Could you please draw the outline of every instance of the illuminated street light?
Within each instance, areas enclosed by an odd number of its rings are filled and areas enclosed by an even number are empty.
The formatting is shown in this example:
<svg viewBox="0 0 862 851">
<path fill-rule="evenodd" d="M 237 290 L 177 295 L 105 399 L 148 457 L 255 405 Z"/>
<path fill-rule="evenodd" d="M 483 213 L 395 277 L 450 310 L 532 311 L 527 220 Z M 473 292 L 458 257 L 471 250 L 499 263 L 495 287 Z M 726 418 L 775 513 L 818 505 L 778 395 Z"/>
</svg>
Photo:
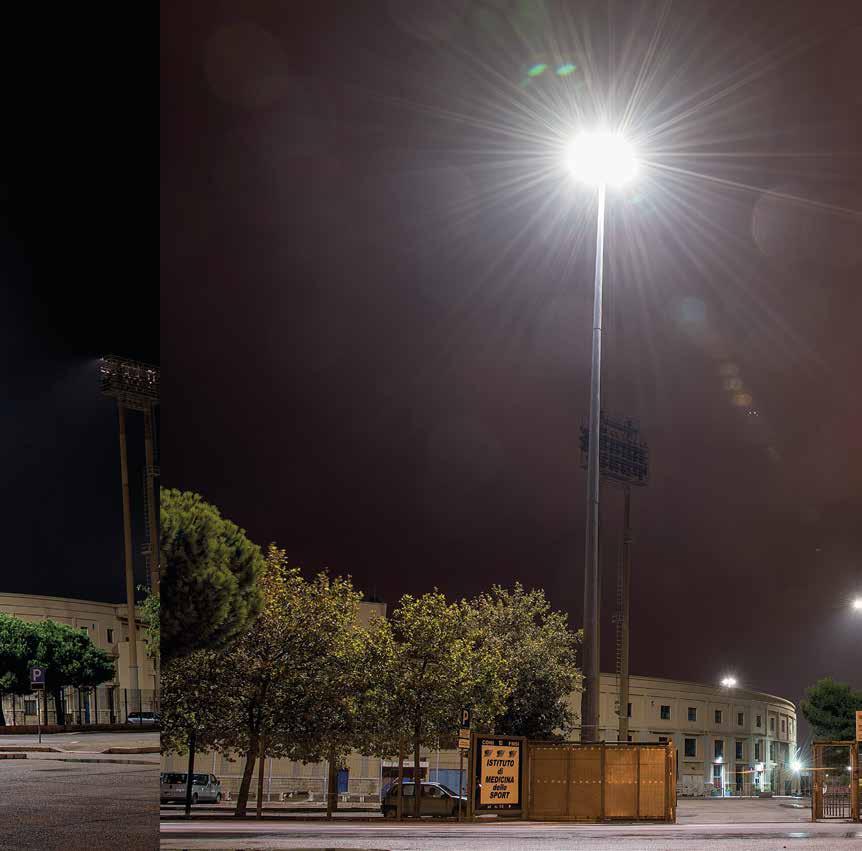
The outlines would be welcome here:
<svg viewBox="0 0 862 851">
<path fill-rule="evenodd" d="M 577 180 L 596 186 L 619 186 L 631 180 L 636 175 L 638 163 L 630 144 L 620 134 L 601 132 L 579 133 L 567 150 L 566 161 L 569 168 Z"/>
<path fill-rule="evenodd" d="M 587 506 L 584 595 L 583 683 L 581 722 L 581 741 L 597 741 L 599 729 L 599 559 L 598 555 L 600 482 L 599 453 L 600 446 L 602 295 L 604 229 L 606 187 L 617 186 L 634 177 L 637 165 L 632 149 L 620 135 L 604 132 L 578 134 L 566 152 L 566 163 L 575 178 L 598 188 L 598 203 L 592 335 L 591 380 L 589 434 L 594 438 L 589 441 L 587 456 Z"/>
<path fill-rule="evenodd" d="M 721 685 L 726 688 L 734 688 L 737 684 L 737 680 L 731 676 L 727 676 L 721 680 Z"/>
<path fill-rule="evenodd" d="M 799 773 L 802 769 L 802 763 L 798 760 L 793 760 L 791 763 L 791 768 L 794 773 Z"/>
<path fill-rule="evenodd" d="M 857 611 L 862 611 L 862 597 L 856 597 L 852 602 L 852 608 Z"/>
</svg>

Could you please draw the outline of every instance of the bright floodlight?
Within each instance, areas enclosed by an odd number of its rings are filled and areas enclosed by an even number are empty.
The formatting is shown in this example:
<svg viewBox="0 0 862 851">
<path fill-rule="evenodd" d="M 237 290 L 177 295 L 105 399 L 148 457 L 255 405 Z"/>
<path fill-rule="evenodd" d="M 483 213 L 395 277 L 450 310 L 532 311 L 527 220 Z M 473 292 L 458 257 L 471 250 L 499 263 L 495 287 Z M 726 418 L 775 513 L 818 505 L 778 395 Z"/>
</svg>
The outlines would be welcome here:
<svg viewBox="0 0 862 851">
<path fill-rule="evenodd" d="M 609 185 L 618 186 L 630 180 L 637 172 L 637 161 L 631 147 L 621 135 L 608 132 L 580 133 L 569 147 L 566 158 L 568 166 L 576 179 L 595 185 Z"/>
<path fill-rule="evenodd" d="M 800 772 L 802 768 L 802 763 L 798 760 L 793 760 L 791 763 L 791 767 L 792 771 L 796 773 Z"/>
<path fill-rule="evenodd" d="M 858 611 L 862 611 L 862 597 L 856 597 L 852 602 L 852 608 Z"/>
<path fill-rule="evenodd" d="M 727 676 L 721 680 L 721 685 L 728 688 L 736 687 L 737 682 L 735 678 L 731 676 Z"/>
</svg>

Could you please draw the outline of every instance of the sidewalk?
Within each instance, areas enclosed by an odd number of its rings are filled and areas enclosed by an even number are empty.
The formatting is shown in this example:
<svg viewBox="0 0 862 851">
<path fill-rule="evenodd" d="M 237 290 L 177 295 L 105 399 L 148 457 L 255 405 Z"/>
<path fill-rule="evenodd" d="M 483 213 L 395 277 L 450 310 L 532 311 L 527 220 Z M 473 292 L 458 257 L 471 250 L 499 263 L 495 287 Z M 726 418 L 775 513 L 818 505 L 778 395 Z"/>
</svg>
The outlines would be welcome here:
<svg viewBox="0 0 862 851">
<path fill-rule="evenodd" d="M 159 734 L 155 732 L 131 731 L 127 732 L 109 732 L 44 734 L 40 745 L 37 735 L 0 735 L 0 752 L 29 759 L 44 759 L 66 761 L 157 765 L 160 760 Z"/>
</svg>

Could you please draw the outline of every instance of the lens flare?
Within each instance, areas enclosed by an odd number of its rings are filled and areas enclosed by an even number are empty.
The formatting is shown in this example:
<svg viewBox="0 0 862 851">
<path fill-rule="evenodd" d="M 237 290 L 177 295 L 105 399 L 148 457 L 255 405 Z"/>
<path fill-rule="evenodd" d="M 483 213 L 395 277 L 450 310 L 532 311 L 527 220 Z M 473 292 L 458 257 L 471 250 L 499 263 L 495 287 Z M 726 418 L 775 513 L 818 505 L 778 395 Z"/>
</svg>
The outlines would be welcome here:
<svg viewBox="0 0 862 851">
<path fill-rule="evenodd" d="M 567 164 L 576 179 L 596 185 L 606 185 L 619 186 L 633 178 L 637 171 L 637 161 L 630 146 L 623 137 L 615 133 L 603 132 L 579 133 L 567 151 Z"/>
</svg>

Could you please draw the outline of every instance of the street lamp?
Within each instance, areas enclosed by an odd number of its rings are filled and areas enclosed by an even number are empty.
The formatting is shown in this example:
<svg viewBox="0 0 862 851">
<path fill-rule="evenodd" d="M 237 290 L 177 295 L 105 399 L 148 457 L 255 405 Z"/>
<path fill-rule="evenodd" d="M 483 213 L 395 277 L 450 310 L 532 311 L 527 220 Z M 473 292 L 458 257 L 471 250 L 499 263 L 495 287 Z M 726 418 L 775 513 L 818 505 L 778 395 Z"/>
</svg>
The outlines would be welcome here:
<svg viewBox="0 0 862 851">
<path fill-rule="evenodd" d="M 583 665 L 584 692 L 582 696 L 581 741 L 597 741 L 599 728 L 599 561 L 598 557 L 600 484 L 599 453 L 600 438 L 602 295 L 605 196 L 607 185 L 618 186 L 633 178 L 637 170 L 637 161 L 630 146 L 623 137 L 615 133 L 600 131 L 580 134 L 573 140 L 566 153 L 566 163 L 574 178 L 598 188 L 598 202 L 592 340 L 590 409 L 587 475 L 587 510 L 585 556 Z"/>
</svg>

